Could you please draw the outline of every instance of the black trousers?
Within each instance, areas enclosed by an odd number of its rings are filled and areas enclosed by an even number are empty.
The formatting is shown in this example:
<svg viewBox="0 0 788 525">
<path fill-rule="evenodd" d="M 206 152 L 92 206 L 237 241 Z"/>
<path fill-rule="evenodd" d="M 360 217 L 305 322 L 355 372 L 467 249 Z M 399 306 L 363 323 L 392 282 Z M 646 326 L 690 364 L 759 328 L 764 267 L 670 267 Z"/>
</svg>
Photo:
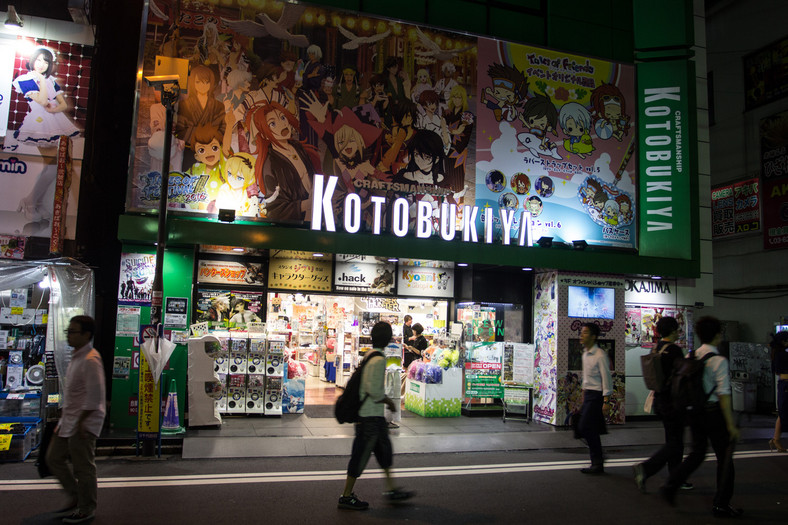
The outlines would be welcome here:
<svg viewBox="0 0 788 525">
<path fill-rule="evenodd" d="M 647 460 L 642 464 L 646 478 L 653 476 L 657 473 L 666 465 L 671 474 L 681 462 L 683 454 L 683 437 L 685 425 L 683 416 L 674 414 L 662 415 L 662 420 L 665 437 L 665 442 L 663 446 Z"/>
<path fill-rule="evenodd" d="M 388 425 L 384 417 L 365 417 L 355 424 L 355 438 L 353 443 L 351 456 L 348 466 L 347 475 L 356 478 L 360 477 L 368 462 L 373 452 L 377 461 L 383 470 L 391 467 L 393 460 L 393 451 L 388 429 Z"/>
<path fill-rule="evenodd" d="M 581 409 L 580 418 L 578 425 L 578 431 L 588 444 L 591 462 L 593 466 L 601 466 L 604 462 L 600 435 L 605 431 L 605 425 L 603 413 L 603 396 L 601 391 L 591 390 L 584 390 L 584 401 Z"/>
<path fill-rule="evenodd" d="M 730 438 L 724 416 L 718 404 L 713 404 L 704 413 L 688 418 L 692 435 L 692 445 L 691 452 L 677 468 L 670 475 L 666 488 L 674 493 L 702 463 L 705 457 L 708 442 L 710 443 L 717 459 L 717 486 L 713 505 L 723 507 L 728 506 L 732 497 L 735 477 L 735 472 L 733 462 L 733 454 L 735 445 Z"/>
</svg>

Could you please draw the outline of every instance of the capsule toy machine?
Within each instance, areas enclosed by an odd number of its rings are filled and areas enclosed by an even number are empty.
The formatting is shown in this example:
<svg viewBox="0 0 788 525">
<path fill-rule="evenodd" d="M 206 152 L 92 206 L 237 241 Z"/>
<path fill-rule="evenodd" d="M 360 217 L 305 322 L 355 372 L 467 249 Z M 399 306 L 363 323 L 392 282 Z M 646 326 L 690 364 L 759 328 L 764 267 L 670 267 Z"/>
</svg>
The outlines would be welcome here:
<svg viewBox="0 0 788 525">
<path fill-rule="evenodd" d="M 267 347 L 265 369 L 265 374 L 268 376 L 276 376 L 280 377 L 284 375 L 285 365 L 284 353 L 286 342 L 284 338 L 272 337 L 267 341 Z"/>
<path fill-rule="evenodd" d="M 283 394 L 282 390 L 283 384 L 283 376 L 274 376 L 266 375 L 265 404 L 265 415 L 269 416 L 282 415 L 282 398 Z"/>
<path fill-rule="evenodd" d="M 218 379 L 220 384 L 222 388 L 221 393 L 217 392 L 217 396 L 215 399 L 215 403 L 219 413 L 227 413 L 228 409 L 228 374 L 224 373 L 218 373 Z"/>
<path fill-rule="evenodd" d="M 229 357 L 230 337 L 218 337 L 220 345 L 220 350 L 217 354 L 214 360 L 214 370 L 219 374 L 227 375 L 229 372 Z"/>
<path fill-rule="evenodd" d="M 246 412 L 246 380 L 247 376 L 244 374 L 231 374 L 228 376 L 227 391 L 227 413 L 233 414 L 244 413 Z"/>
<path fill-rule="evenodd" d="M 247 353 L 248 339 L 246 338 L 238 338 L 234 337 L 230 339 L 230 351 L 229 370 L 230 374 L 247 374 L 248 351 Z"/>
<path fill-rule="evenodd" d="M 249 339 L 247 359 L 247 370 L 248 374 L 265 374 L 266 352 L 266 341 L 264 337 L 256 336 Z"/>
<path fill-rule="evenodd" d="M 247 377 L 246 400 L 246 414 L 265 414 L 266 387 L 264 374 L 249 374 Z"/>
</svg>

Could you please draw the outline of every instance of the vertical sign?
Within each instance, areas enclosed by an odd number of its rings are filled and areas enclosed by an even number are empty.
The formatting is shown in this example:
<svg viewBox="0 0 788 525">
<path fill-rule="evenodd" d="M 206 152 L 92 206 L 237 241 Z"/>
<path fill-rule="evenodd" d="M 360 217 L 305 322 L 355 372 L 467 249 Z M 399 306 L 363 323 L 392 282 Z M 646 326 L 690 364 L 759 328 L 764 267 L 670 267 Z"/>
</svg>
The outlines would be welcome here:
<svg viewBox="0 0 788 525">
<path fill-rule="evenodd" d="M 50 253 L 55 254 L 62 253 L 67 211 L 68 196 L 71 182 L 71 172 L 72 168 L 71 159 L 71 139 L 66 135 L 61 136 L 58 144 L 57 161 L 57 175 L 54 196 L 53 209 L 52 228 L 50 242 Z"/>
<path fill-rule="evenodd" d="M 149 364 L 143 352 L 139 352 L 139 378 L 138 419 L 137 429 L 138 439 L 157 439 L 160 429 L 161 400 L 160 391 L 160 386 L 155 383 Z M 156 328 L 151 325 L 143 325 L 140 330 L 140 340 L 141 344 L 147 340 L 156 337 Z"/>
<path fill-rule="evenodd" d="M 693 126 L 694 118 L 690 111 L 690 103 L 695 94 L 690 92 L 690 80 L 694 81 L 693 66 L 688 60 L 645 62 L 637 65 L 638 105 L 639 159 L 640 244 L 639 255 L 691 259 L 693 252 L 693 238 L 697 238 L 698 219 L 697 212 L 697 178 L 696 161 L 692 156 L 693 142 L 696 138 Z"/>
</svg>

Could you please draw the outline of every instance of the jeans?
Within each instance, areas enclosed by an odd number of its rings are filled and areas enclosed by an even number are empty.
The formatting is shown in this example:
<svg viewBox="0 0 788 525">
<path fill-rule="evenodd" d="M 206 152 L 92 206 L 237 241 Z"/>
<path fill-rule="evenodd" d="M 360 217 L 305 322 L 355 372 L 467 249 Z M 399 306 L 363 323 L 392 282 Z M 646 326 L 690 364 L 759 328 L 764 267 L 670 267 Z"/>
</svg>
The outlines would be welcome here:
<svg viewBox="0 0 788 525">
<path fill-rule="evenodd" d="M 46 453 L 46 462 L 53 475 L 59 480 L 70 501 L 77 502 L 79 511 L 85 514 L 91 514 L 95 511 L 97 504 L 97 479 L 95 457 L 96 437 L 89 434 L 84 438 L 78 435 L 64 438 L 54 433 Z M 71 466 L 67 463 L 70 458 Z"/>
<path fill-rule="evenodd" d="M 355 426 L 355 437 L 352 447 L 352 451 L 347 471 L 348 476 L 355 478 L 360 477 L 369 460 L 373 451 L 377 461 L 383 470 L 391 467 L 393 460 L 393 450 L 389 436 L 388 425 L 384 417 L 363 417 Z"/>
</svg>

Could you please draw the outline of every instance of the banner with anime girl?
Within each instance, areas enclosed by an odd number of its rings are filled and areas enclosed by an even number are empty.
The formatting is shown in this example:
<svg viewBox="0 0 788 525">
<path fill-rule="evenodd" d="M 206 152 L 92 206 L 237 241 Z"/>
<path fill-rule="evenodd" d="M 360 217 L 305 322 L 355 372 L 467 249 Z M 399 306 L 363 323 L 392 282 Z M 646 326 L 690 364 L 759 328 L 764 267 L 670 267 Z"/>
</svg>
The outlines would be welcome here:
<svg viewBox="0 0 788 525">
<path fill-rule="evenodd" d="M 496 236 L 519 234 L 521 211 L 530 211 L 532 240 L 551 236 L 555 241 L 570 243 L 575 240 L 585 240 L 587 244 L 636 249 L 636 143 L 634 115 L 634 67 L 545 49 L 481 38 L 478 42 L 479 68 L 476 141 L 476 206 L 493 208 Z M 499 208 L 514 210 L 515 224 L 510 232 L 501 232 Z"/>
<path fill-rule="evenodd" d="M 143 75 L 161 74 L 176 59 L 189 62 L 189 78 L 179 102 L 171 144 L 169 208 L 191 213 L 214 214 L 221 208 L 236 210 L 236 216 L 295 224 L 309 222 L 314 174 L 338 177 L 335 199 L 339 220 L 344 197 L 352 192 L 361 198 L 363 229 L 371 225 L 370 197 L 406 198 L 414 210 L 419 202 L 430 202 L 436 220 L 440 203 L 474 204 L 474 148 L 476 73 L 476 37 L 431 29 L 336 9 L 285 2 L 242 0 L 197 3 L 172 0 L 150 0 L 142 68 Z M 137 134 L 130 176 L 128 210 L 142 211 L 157 208 L 164 141 L 164 109 L 154 89 L 143 85 L 139 97 Z"/>
</svg>

